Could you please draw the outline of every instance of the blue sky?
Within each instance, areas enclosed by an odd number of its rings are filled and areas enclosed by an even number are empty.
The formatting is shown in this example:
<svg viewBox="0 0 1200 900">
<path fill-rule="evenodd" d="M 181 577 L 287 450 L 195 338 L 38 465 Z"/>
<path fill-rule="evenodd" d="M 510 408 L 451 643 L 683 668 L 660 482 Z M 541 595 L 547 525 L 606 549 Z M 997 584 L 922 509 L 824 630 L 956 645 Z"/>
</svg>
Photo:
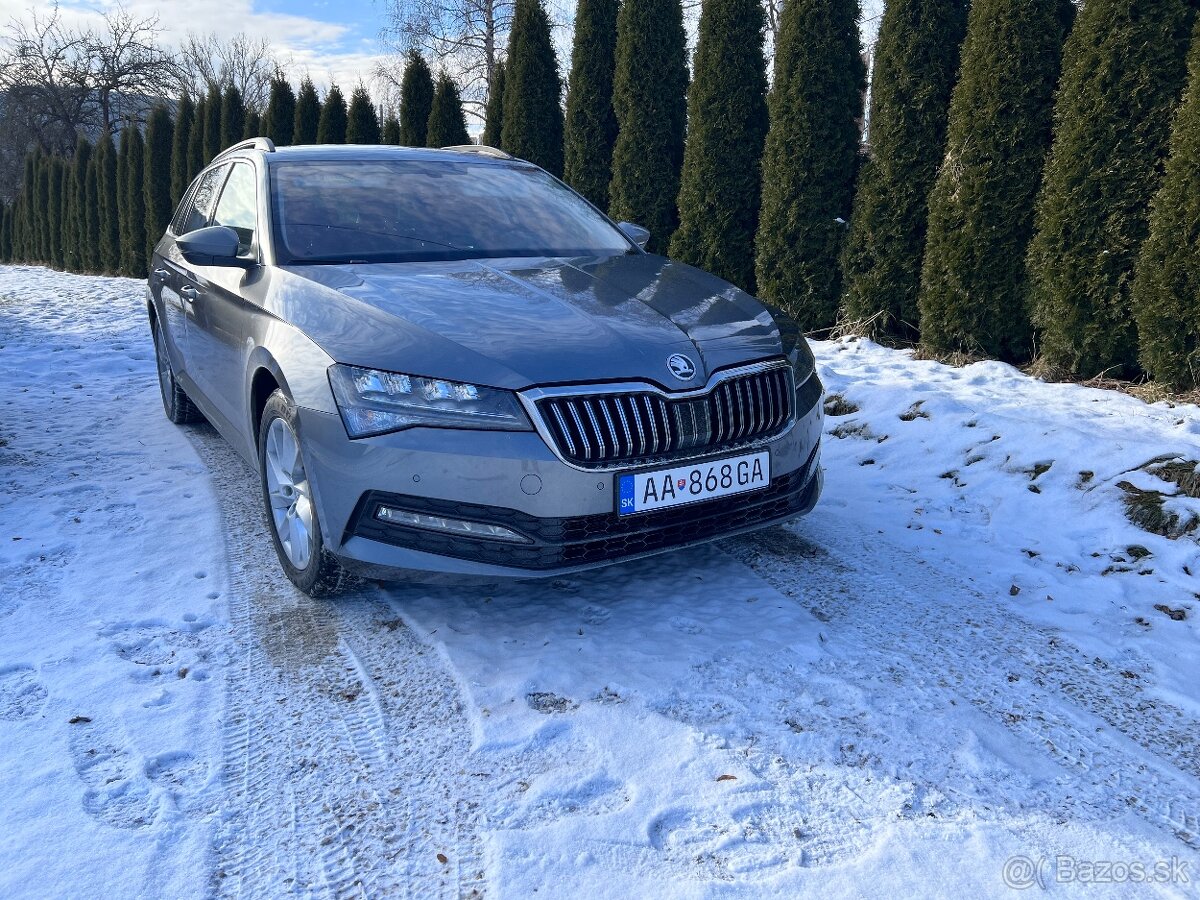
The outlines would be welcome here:
<svg viewBox="0 0 1200 900">
<path fill-rule="evenodd" d="M 254 7 L 259 11 L 291 14 L 320 21 L 337 23 L 351 27 L 354 38 L 374 40 L 385 17 L 387 3 L 383 0 L 290 0 L 255 0 Z"/>
</svg>

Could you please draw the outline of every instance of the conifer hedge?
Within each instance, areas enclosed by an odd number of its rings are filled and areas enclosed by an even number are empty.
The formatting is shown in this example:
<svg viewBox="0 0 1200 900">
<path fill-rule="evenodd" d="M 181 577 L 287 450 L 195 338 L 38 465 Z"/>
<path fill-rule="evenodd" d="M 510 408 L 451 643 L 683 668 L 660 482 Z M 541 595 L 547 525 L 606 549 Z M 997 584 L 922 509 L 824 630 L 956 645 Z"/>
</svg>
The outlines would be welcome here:
<svg viewBox="0 0 1200 900">
<path fill-rule="evenodd" d="M 1137 371 L 1137 340 L 1129 291 L 1139 248 L 1148 233 L 1149 205 L 1159 185 L 1174 111 L 1186 79 L 1186 59 L 1194 11 L 1186 0 L 1087 0 L 1064 48 L 1063 72 L 1055 109 L 1053 141 L 1036 210 L 1035 231 L 1028 258 L 1032 311 L 1041 358 L 1053 368 L 1086 378 L 1100 374 L 1131 377 Z"/>
<path fill-rule="evenodd" d="M 316 140 L 320 144 L 344 144 L 346 140 L 347 116 L 347 108 L 345 100 L 338 85 L 332 84 L 322 104 L 318 126 Z"/>
<path fill-rule="evenodd" d="M 670 243 L 671 257 L 707 270 L 747 290 L 754 290 L 754 247 L 761 197 L 761 159 L 768 123 L 764 45 L 765 13 L 759 0 L 706 0 L 702 7 L 692 81 L 688 94 L 688 128 L 678 204 L 681 222 Z"/>
<path fill-rule="evenodd" d="M 501 135 L 501 146 L 505 151 L 539 166 L 556 176 L 563 175 L 563 113 L 560 103 L 561 86 L 556 55 L 551 38 L 549 20 L 541 0 L 516 0 L 505 68 L 505 87 Z"/>
<path fill-rule="evenodd" d="M 772 92 L 769 99 L 770 124 L 763 158 L 762 205 L 756 243 L 756 271 L 759 294 L 789 311 L 805 331 L 833 326 L 840 301 L 841 281 L 839 258 L 851 212 L 857 169 L 866 74 L 860 47 L 857 0 L 792 0 L 784 6 L 777 39 Z"/>
<path fill-rule="evenodd" d="M 426 131 L 428 146 L 434 148 L 463 145 L 470 142 L 466 126 L 463 108 L 457 86 L 447 75 L 443 74 L 438 79 Z"/>
<path fill-rule="evenodd" d="M 922 344 L 936 353 L 959 351 L 1012 361 L 1028 359 L 1032 348 L 1025 261 L 1033 228 L 1033 207 L 1050 141 L 1053 98 L 1059 72 L 1062 45 L 1074 11 L 1070 0 L 973 0 L 962 55 L 961 75 L 952 93 L 946 152 L 930 197 L 928 232 L 919 300 Z"/>
<path fill-rule="evenodd" d="M 433 101 L 434 89 L 432 74 L 424 58 L 414 50 L 409 53 L 404 73 L 402 77 L 400 93 L 400 143 L 405 146 L 426 147 L 428 123 Z"/>
<path fill-rule="evenodd" d="M 321 105 L 315 86 L 307 76 L 302 82 L 297 98 L 291 143 L 299 145 L 310 145 L 316 143 L 321 112 Z"/>
<path fill-rule="evenodd" d="M 504 91 L 506 80 L 504 61 L 499 61 L 494 65 L 488 85 L 488 96 L 485 111 L 485 121 L 481 139 L 482 144 L 498 148 L 500 146 L 503 116 Z"/>
<path fill-rule="evenodd" d="M 380 143 L 380 128 L 374 105 L 369 94 L 364 86 L 360 85 L 353 91 L 349 106 L 346 133 L 346 144 L 375 145 Z"/>
<path fill-rule="evenodd" d="M 1141 366 L 1157 381 L 1177 390 L 1200 389 L 1200 190 L 1200 22 L 1194 30 L 1188 64 L 1189 75 L 1183 100 L 1175 117 L 1165 175 L 1152 204 L 1149 237 L 1142 245 L 1132 292 L 1132 303 L 1137 325 Z"/>
<path fill-rule="evenodd" d="M 677 201 L 684 150 L 688 74 L 682 8 L 679 0 L 624 0 L 619 10 L 613 93 L 613 105 L 619 129 L 612 156 L 612 178 L 609 188 L 609 212 L 615 219 L 633 222 L 651 230 L 647 249 L 655 253 L 665 253 L 678 222 Z"/>
<path fill-rule="evenodd" d="M 843 316 L 852 322 L 871 323 L 866 329 L 869 335 L 915 340 L 919 333 L 918 298 L 928 216 L 928 197 L 944 154 L 950 95 L 958 74 L 961 46 L 966 31 L 968 0 L 889 0 L 874 49 L 869 126 L 869 151 L 860 173 L 843 260 L 844 281 Z"/>
<path fill-rule="evenodd" d="M 580 0 L 577 4 L 564 127 L 564 180 L 601 210 L 607 209 L 609 185 L 612 175 L 612 154 L 617 135 L 617 123 L 613 105 L 613 82 L 617 33 L 618 0 Z"/>
</svg>

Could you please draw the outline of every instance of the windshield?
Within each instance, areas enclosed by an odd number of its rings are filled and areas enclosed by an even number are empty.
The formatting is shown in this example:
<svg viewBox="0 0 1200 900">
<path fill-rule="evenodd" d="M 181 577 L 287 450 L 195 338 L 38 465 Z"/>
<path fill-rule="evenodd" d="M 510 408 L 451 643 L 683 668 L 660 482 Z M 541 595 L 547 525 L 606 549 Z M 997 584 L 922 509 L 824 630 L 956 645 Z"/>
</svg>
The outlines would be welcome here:
<svg viewBox="0 0 1200 900">
<path fill-rule="evenodd" d="M 610 222 L 564 185 L 532 165 L 398 159 L 394 160 L 314 161 L 277 162 L 271 165 L 272 201 L 281 261 L 293 263 L 398 262 L 511 257 L 612 255 L 631 252 L 633 246 Z"/>
</svg>

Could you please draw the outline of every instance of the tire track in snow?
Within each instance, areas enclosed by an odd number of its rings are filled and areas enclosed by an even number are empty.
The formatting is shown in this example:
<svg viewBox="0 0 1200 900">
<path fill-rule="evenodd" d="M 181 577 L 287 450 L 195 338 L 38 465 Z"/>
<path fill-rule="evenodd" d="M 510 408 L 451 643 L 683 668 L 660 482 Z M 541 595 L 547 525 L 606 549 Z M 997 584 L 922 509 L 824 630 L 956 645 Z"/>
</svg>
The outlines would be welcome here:
<svg viewBox="0 0 1200 900">
<path fill-rule="evenodd" d="M 1166 702 L 1147 695 L 1136 682 L 1099 659 L 1090 661 L 1071 645 L 1030 624 L 956 579 L 908 559 L 890 566 L 887 553 L 900 553 L 877 541 L 871 544 L 831 519 L 818 526 L 844 550 L 836 556 L 789 529 L 775 529 L 722 542 L 721 548 L 753 569 L 781 593 L 813 606 L 833 636 L 832 653 L 849 650 L 836 675 L 856 684 L 888 672 L 916 706 L 933 710 L 958 696 L 1040 754 L 1062 765 L 1072 776 L 1055 802 L 1080 806 L 1095 816 L 1118 816 L 1130 811 L 1169 833 L 1194 851 L 1200 847 L 1200 723 Z M 874 658 L 876 665 L 864 667 L 863 654 Z"/>
<path fill-rule="evenodd" d="M 212 892 L 222 896 L 267 896 L 296 893 L 321 897 L 396 896 L 483 896 L 484 878 L 475 789 L 464 767 L 470 752 L 470 731 L 457 685 L 436 652 L 418 638 L 373 585 L 333 601 L 315 601 L 296 592 L 279 569 L 260 507 L 257 477 L 211 428 L 200 425 L 189 432 L 198 453 L 209 469 L 222 510 L 230 569 L 231 664 L 228 672 L 225 777 L 228 799 L 216 843 Z"/>
</svg>

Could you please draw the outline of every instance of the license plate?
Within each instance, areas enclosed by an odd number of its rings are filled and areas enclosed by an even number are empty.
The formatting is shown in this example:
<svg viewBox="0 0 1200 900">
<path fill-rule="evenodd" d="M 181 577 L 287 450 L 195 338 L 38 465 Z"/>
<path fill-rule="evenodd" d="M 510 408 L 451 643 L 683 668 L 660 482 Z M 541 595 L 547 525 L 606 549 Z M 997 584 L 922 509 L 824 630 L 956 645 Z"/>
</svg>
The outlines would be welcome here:
<svg viewBox="0 0 1200 900">
<path fill-rule="evenodd" d="M 619 481 L 618 513 L 622 516 L 652 511 L 764 488 L 770 484 L 770 456 L 768 451 L 647 472 L 621 475 Z"/>
</svg>

